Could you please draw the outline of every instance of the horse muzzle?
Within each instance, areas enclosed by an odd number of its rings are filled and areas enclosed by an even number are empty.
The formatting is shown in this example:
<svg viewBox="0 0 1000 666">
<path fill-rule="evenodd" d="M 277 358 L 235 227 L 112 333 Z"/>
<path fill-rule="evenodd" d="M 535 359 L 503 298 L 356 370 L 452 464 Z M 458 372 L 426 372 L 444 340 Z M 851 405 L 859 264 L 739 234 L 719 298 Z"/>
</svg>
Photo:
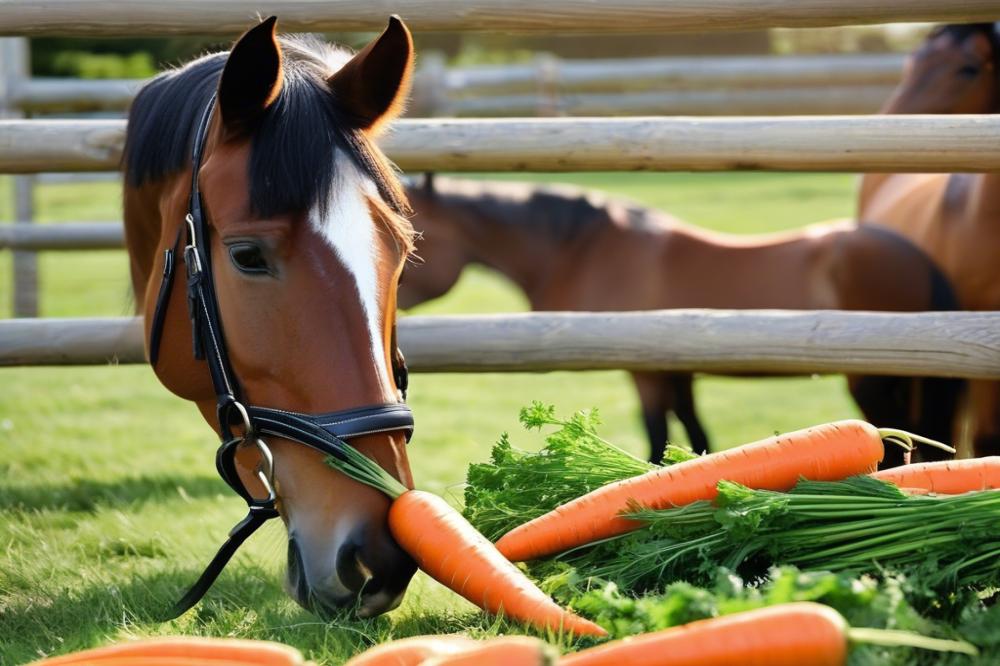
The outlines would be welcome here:
<svg viewBox="0 0 1000 666">
<path fill-rule="evenodd" d="M 303 607 L 325 618 L 352 612 L 360 618 L 373 617 L 392 610 L 398 606 L 416 569 L 415 563 L 388 535 L 377 530 L 356 530 L 346 538 L 328 548 L 311 549 L 294 535 L 289 538 L 288 553 L 287 588 L 290 595 Z"/>
</svg>

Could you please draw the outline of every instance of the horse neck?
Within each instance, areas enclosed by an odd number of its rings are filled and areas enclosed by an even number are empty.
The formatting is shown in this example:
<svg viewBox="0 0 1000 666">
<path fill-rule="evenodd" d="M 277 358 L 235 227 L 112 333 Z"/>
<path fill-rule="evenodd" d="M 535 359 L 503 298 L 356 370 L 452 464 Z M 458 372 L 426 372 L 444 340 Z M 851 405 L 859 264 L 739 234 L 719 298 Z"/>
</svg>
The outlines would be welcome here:
<svg viewBox="0 0 1000 666">
<path fill-rule="evenodd" d="M 970 176 L 972 180 L 966 218 L 970 224 L 983 227 L 992 233 L 996 233 L 995 227 L 1000 226 L 1000 188 L 1000 173 L 984 173 Z"/>
<path fill-rule="evenodd" d="M 533 216 L 530 203 L 517 204 L 511 203 L 486 212 L 478 204 L 477 197 L 451 194 L 440 198 L 437 209 L 452 228 L 454 240 L 462 244 L 466 262 L 486 266 L 502 273 L 516 284 L 533 304 L 537 303 L 543 289 L 550 281 L 554 268 L 559 265 L 558 256 L 564 249 L 555 239 L 531 223 Z"/>
</svg>

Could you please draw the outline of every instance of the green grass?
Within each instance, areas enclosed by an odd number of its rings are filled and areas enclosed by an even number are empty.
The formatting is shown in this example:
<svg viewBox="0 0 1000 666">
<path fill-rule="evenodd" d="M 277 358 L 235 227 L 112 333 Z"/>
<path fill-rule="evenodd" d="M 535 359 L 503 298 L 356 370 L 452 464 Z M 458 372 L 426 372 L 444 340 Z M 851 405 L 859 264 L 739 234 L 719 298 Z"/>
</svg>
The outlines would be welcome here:
<svg viewBox="0 0 1000 666">
<path fill-rule="evenodd" d="M 178 633 L 275 639 L 297 646 L 320 664 L 336 664 L 369 642 L 419 633 L 466 631 L 482 636 L 503 630 L 427 578 L 418 575 L 401 609 L 377 620 L 324 622 L 300 609 L 283 594 L 279 583 L 284 555 L 283 529 L 275 523 L 264 528 L 224 574 L 204 604 L 178 621 L 159 625 L 154 616 L 196 577 L 242 510 L 240 502 L 216 476 L 212 464 L 214 436 L 191 405 L 166 392 L 146 367 L 0 368 L 0 634 L 0 665 L 18 664 L 43 654 L 91 646 L 126 637 Z M 515 444 L 536 448 L 542 439 L 519 429 L 516 410 L 534 398 L 556 404 L 561 412 L 599 406 L 608 438 L 641 455 L 646 449 L 637 418 L 638 407 L 626 374 L 618 372 L 413 376 L 410 398 L 419 426 L 408 453 L 419 486 L 455 498 L 468 462 L 484 459 L 500 431 L 510 430 Z M 854 181 L 847 175 L 733 174 L 595 174 L 555 176 L 556 180 L 600 187 L 664 208 L 691 222 L 734 232 L 773 231 L 851 213 Z M 706 378 L 697 382 L 698 405 L 716 445 L 723 446 L 814 423 L 857 414 L 839 378 L 755 379 Z M 41 254 L 41 305 L 44 316 L 122 315 L 131 312 L 123 251 Z M 38 198 L 39 218 L 47 221 L 119 219 L 116 185 L 45 185 Z M 474 268 L 448 296 L 417 309 L 423 313 L 513 311 L 524 309 L 524 301 L 503 278 Z M 10 313 L 10 253 L 0 252 L 0 313 Z M 0 179 L 0 220 L 11 218 L 7 181 Z"/>
</svg>

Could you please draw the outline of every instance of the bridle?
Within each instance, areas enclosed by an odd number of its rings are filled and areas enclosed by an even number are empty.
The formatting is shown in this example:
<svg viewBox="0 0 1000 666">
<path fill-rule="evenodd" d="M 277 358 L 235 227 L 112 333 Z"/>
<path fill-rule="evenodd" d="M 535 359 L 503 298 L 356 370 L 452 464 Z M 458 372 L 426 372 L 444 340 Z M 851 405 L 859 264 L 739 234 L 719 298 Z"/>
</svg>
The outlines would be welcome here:
<svg viewBox="0 0 1000 666">
<path fill-rule="evenodd" d="M 187 300 L 192 329 L 194 358 L 207 361 L 216 397 L 221 442 L 216 455 L 216 467 L 223 480 L 248 503 L 248 515 L 230 531 L 227 539 L 196 582 L 173 607 L 167 619 L 177 617 L 199 602 L 243 542 L 268 520 L 277 517 L 273 456 L 263 437 L 273 436 L 294 441 L 331 456 L 341 456 L 345 440 L 369 434 L 402 431 L 409 441 L 414 425 L 412 413 L 404 402 L 367 406 L 321 414 L 308 414 L 245 404 L 227 353 L 213 280 L 208 238 L 208 226 L 204 213 L 198 178 L 209 124 L 215 107 L 214 94 L 202 116 L 193 141 L 191 189 L 187 214 L 172 247 L 165 251 L 163 274 L 154 312 L 150 338 L 150 363 L 156 365 L 181 235 L 187 233 L 183 252 L 187 282 Z M 244 446 L 255 446 L 262 460 L 255 474 L 267 493 L 263 498 L 255 497 L 240 478 L 235 465 L 236 450 Z M 408 381 L 407 369 L 401 353 L 396 348 L 392 363 L 395 382 L 404 400 Z"/>
</svg>

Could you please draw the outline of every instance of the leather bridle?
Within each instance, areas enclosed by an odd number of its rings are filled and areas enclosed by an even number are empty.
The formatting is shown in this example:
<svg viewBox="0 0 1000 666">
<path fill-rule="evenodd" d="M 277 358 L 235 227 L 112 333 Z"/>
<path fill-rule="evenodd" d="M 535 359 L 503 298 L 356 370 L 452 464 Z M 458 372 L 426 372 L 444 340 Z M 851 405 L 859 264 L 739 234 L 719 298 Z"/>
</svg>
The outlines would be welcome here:
<svg viewBox="0 0 1000 666">
<path fill-rule="evenodd" d="M 197 581 L 172 608 L 167 619 L 177 617 L 199 602 L 243 542 L 268 520 L 278 516 L 273 478 L 273 457 L 263 437 L 272 436 L 297 442 L 327 455 L 340 456 L 346 440 L 364 435 L 400 431 L 410 440 L 414 425 L 412 412 L 404 402 L 367 406 L 316 415 L 245 404 L 227 353 L 212 273 L 208 232 L 199 185 L 199 174 L 207 132 L 215 105 L 214 94 L 202 116 L 193 141 L 191 190 L 187 215 L 173 246 L 165 251 L 163 275 L 154 312 L 150 338 L 150 363 L 156 365 L 181 235 L 187 233 L 183 254 L 186 267 L 188 308 L 192 327 L 194 358 L 207 361 L 216 397 L 221 442 L 216 455 L 216 467 L 223 480 L 248 503 L 248 515 L 231 530 L 227 539 Z M 262 460 L 256 474 L 266 493 L 264 498 L 255 497 L 240 479 L 235 464 L 237 449 L 250 445 L 257 447 Z M 393 373 L 396 384 L 404 400 L 408 381 L 407 368 L 397 348 L 393 355 Z"/>
</svg>

